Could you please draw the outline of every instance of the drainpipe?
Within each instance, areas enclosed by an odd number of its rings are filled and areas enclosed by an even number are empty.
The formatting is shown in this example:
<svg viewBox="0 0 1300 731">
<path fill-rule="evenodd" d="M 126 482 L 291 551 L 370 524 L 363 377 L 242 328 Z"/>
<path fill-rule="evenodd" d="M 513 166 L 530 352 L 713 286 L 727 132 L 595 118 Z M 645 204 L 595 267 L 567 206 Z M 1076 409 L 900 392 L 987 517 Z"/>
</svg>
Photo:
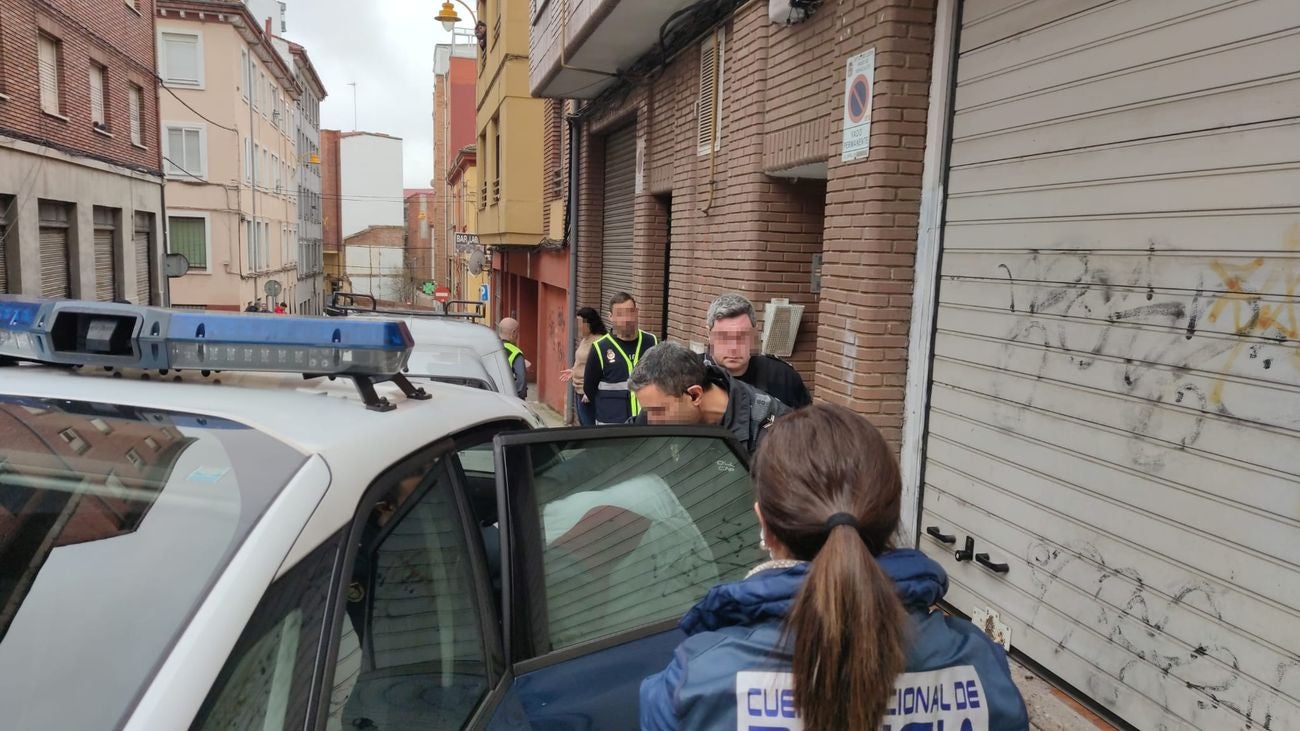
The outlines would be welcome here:
<svg viewBox="0 0 1300 731">
<path fill-rule="evenodd" d="M 577 342 L 576 323 L 578 272 L 578 206 L 580 121 L 574 114 L 565 116 L 568 122 L 569 140 L 568 150 L 569 176 L 568 199 L 566 203 L 567 240 L 569 251 L 569 280 L 568 297 L 569 325 L 568 352 L 576 355 Z M 565 412 L 566 423 L 576 419 L 573 397 L 566 400 Z"/>
</svg>

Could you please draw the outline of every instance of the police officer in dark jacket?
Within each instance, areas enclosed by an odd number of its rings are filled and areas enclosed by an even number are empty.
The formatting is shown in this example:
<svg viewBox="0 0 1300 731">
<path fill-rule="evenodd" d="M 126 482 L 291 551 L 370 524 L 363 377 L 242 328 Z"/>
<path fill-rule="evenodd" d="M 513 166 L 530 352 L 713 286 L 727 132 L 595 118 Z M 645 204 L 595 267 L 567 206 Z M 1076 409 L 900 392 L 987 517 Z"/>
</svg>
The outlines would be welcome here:
<svg viewBox="0 0 1300 731">
<path fill-rule="evenodd" d="M 790 365 L 776 356 L 754 354 L 756 334 L 756 315 L 752 302 L 737 293 L 727 293 L 720 296 L 710 305 L 707 316 L 707 326 L 709 338 L 709 351 L 705 356 L 705 362 L 725 369 L 736 379 L 773 396 L 792 408 L 799 409 L 812 403 L 811 397 L 798 372 Z"/>
<path fill-rule="evenodd" d="M 596 340 L 587 359 L 584 375 L 584 393 L 594 407 L 596 423 L 602 425 L 625 423 L 640 412 L 637 399 L 628 389 L 628 378 L 642 355 L 657 343 L 655 336 L 639 329 L 637 303 L 630 294 L 620 292 L 611 297 L 609 313 L 612 326 L 611 332 Z"/>
<path fill-rule="evenodd" d="M 789 408 L 777 399 L 733 378 L 723 369 L 702 363 L 695 353 L 677 343 L 665 342 L 647 351 L 633 371 L 628 384 L 640 404 L 641 412 L 632 422 L 643 424 L 717 424 L 729 429 L 750 455 L 754 452 L 776 418 L 789 412 Z"/>
<path fill-rule="evenodd" d="M 715 586 L 678 624 L 685 636 L 665 670 L 644 680 L 639 694 L 641 731 L 730 731 L 745 729 L 1029 731 L 1027 712 L 1003 651 L 973 624 L 933 608 L 949 587 L 944 568 L 918 550 L 892 546 L 900 517 L 901 478 L 892 447 L 868 421 L 840 406 L 819 403 L 779 419 L 756 457 L 752 471 L 762 548 L 771 559 L 753 568 L 744 580 Z"/>
</svg>

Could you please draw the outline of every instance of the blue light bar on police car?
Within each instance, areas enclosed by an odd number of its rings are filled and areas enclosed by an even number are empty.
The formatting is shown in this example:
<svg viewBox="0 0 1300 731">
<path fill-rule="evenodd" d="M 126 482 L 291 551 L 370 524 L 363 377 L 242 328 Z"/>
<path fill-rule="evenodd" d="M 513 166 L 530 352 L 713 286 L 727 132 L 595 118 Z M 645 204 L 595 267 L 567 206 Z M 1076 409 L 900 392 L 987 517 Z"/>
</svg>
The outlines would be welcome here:
<svg viewBox="0 0 1300 731">
<path fill-rule="evenodd" d="M 402 372 L 414 343 L 404 322 L 344 321 L 323 318 L 179 311 L 125 304 L 0 296 L 0 357 L 65 365 L 94 365 L 156 369 L 232 370 L 301 373 L 315 375 L 354 375 L 387 376 Z"/>
<path fill-rule="evenodd" d="M 388 375 L 399 373 L 406 364 L 414 341 L 404 323 L 377 321 L 340 321 L 333 319 L 268 315 L 221 314 L 172 312 L 165 340 L 171 368 L 264 371 L 322 374 Z"/>
</svg>

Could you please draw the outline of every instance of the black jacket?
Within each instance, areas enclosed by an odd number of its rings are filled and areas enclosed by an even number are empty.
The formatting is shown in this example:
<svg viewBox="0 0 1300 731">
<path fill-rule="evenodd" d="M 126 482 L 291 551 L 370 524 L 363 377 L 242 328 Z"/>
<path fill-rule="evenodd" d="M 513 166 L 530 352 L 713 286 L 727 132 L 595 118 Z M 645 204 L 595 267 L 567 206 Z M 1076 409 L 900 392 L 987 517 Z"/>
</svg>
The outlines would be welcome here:
<svg viewBox="0 0 1300 731">
<path fill-rule="evenodd" d="M 812 403 L 811 396 L 797 370 L 785 361 L 773 355 L 754 354 L 745 373 L 734 378 L 761 391 L 771 395 L 793 409 L 804 408 Z M 705 365 L 716 365 L 708 354 L 703 354 Z"/>
<path fill-rule="evenodd" d="M 731 431 L 750 456 L 756 452 L 768 429 L 776 418 L 790 412 L 790 408 L 778 399 L 732 377 L 726 370 L 709 363 L 706 367 L 708 381 L 715 387 L 721 388 L 728 393 L 729 401 L 720 425 Z M 643 411 L 630 422 L 643 425 L 648 423 L 646 415 Z"/>
</svg>

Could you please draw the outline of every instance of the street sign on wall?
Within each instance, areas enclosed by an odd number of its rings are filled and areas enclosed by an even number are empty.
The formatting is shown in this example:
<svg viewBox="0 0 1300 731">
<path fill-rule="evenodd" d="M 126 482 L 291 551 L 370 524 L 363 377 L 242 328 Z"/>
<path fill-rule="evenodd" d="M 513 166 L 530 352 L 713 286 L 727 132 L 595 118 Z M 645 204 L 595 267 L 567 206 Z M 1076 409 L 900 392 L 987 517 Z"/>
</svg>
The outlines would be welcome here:
<svg viewBox="0 0 1300 731">
<path fill-rule="evenodd" d="M 479 287 L 479 297 L 480 301 L 485 303 L 489 301 L 489 284 L 481 284 Z"/>
<path fill-rule="evenodd" d="M 450 289 L 444 286 L 440 286 L 435 289 L 434 294 L 435 300 L 441 303 L 446 303 L 450 298 Z"/>
<path fill-rule="evenodd" d="M 848 58 L 846 73 L 841 160 L 847 162 L 868 157 L 870 148 L 870 132 L 875 70 L 875 48 Z"/>
<path fill-rule="evenodd" d="M 476 233 L 454 233 L 454 248 L 457 253 L 469 253 L 480 246 L 480 239 Z"/>
</svg>

